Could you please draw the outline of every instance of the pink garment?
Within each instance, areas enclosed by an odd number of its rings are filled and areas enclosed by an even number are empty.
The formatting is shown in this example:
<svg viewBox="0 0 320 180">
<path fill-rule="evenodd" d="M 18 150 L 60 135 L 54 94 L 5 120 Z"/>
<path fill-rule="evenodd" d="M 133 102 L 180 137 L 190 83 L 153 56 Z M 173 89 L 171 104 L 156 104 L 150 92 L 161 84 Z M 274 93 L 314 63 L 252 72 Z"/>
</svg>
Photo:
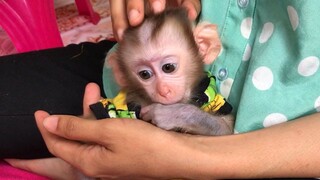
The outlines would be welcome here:
<svg viewBox="0 0 320 180">
<path fill-rule="evenodd" d="M 0 180 L 22 180 L 20 179 L 27 180 L 49 180 L 48 178 L 38 175 L 32 173 L 19 169 L 15 168 L 11 166 L 5 162 L 0 160 Z"/>
</svg>

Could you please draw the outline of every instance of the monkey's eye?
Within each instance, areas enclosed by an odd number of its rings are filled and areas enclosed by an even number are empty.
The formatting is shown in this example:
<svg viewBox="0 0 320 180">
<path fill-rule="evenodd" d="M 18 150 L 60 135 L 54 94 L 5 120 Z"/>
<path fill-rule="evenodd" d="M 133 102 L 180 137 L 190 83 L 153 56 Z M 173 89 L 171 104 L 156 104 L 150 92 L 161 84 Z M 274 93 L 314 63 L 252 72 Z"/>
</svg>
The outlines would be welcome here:
<svg viewBox="0 0 320 180">
<path fill-rule="evenodd" d="M 153 73 L 149 70 L 143 70 L 138 73 L 138 74 L 140 77 L 141 78 L 145 80 L 146 80 L 152 77 L 153 75 Z"/>
<path fill-rule="evenodd" d="M 172 63 L 167 63 L 169 64 L 164 64 L 162 67 L 162 71 L 166 73 L 173 73 L 171 72 L 175 71 L 177 65 Z"/>
</svg>

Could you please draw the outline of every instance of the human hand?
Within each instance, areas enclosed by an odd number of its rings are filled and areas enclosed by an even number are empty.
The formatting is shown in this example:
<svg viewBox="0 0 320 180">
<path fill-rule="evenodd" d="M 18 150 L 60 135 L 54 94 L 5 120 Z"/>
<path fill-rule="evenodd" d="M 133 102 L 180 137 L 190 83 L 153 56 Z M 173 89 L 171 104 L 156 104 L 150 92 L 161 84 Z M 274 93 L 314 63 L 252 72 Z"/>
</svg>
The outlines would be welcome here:
<svg viewBox="0 0 320 180">
<path fill-rule="evenodd" d="M 142 0 L 126 0 L 128 1 L 120 0 L 109 0 L 110 4 L 111 16 L 113 26 L 113 30 L 116 40 L 121 41 L 124 30 L 129 26 L 137 26 L 143 21 L 145 13 L 145 9 L 150 9 L 153 13 L 158 13 L 164 10 L 166 6 L 181 6 L 186 8 L 188 12 L 189 20 L 195 20 L 200 12 L 201 8 L 200 0 L 167 0 L 169 1 L 163 0 L 150 0 L 146 1 Z"/>
<path fill-rule="evenodd" d="M 38 127 L 43 137 L 50 152 L 61 159 L 56 158 L 35 160 L 8 160 L 13 166 L 55 179 L 79 179 L 84 174 L 90 177 L 133 179 L 154 179 L 164 177 L 168 179 L 190 178 L 199 179 L 203 176 L 202 171 L 203 165 L 190 166 L 190 162 L 202 162 L 207 163 L 206 155 L 203 162 L 199 156 L 203 153 L 195 152 L 197 145 L 202 143 L 201 136 L 197 141 L 197 137 L 192 137 L 185 134 L 164 131 L 150 124 L 139 120 L 125 119 L 119 119 L 91 120 L 73 116 L 55 115 L 51 116 L 47 113 L 43 111 L 37 111 L 35 115 Z M 95 84 L 90 84 L 86 87 L 84 102 L 84 113 L 87 118 L 90 111 L 87 106 L 100 98 L 99 89 Z"/>
<path fill-rule="evenodd" d="M 40 175 L 48 177 L 51 179 L 59 179 L 64 180 L 80 179 L 84 177 L 82 173 L 61 159 L 57 158 L 47 158 L 45 159 L 26 160 L 18 159 L 5 159 L 9 164 L 15 167 L 29 171 Z M 89 83 L 86 87 L 84 96 L 83 105 L 83 117 L 88 118 L 94 117 L 93 116 L 89 108 L 89 105 L 97 102 L 100 98 L 100 91 L 99 86 L 93 83 Z"/>
<path fill-rule="evenodd" d="M 183 135 L 162 130 L 148 123 L 142 121 L 129 119 L 111 119 L 96 121 L 90 121 L 73 116 L 61 115 L 56 115 L 50 116 L 45 112 L 39 111 L 35 114 L 38 126 L 49 150 L 52 154 L 64 160 L 83 172 L 86 176 L 103 178 L 136 179 L 163 177 L 170 178 L 193 177 L 187 172 L 191 172 L 189 166 L 185 166 L 195 157 L 180 144 L 187 144 Z M 174 154 L 175 158 L 171 158 Z"/>
<path fill-rule="evenodd" d="M 8 159 L 4 160 L 7 161 L 11 166 L 28 171 L 47 177 L 51 179 L 60 180 L 79 180 L 84 179 L 89 180 L 89 178 L 84 176 L 82 173 L 61 159 L 57 158 L 46 158 L 44 159 L 25 160 L 19 159 Z"/>
</svg>

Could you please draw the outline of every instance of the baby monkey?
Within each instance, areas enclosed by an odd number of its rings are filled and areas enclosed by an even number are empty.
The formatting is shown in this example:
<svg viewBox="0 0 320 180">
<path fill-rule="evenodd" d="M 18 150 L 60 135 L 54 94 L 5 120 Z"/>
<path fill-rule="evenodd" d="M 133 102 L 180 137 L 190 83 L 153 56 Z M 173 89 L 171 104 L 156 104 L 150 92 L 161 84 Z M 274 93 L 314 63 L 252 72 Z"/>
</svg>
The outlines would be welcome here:
<svg viewBox="0 0 320 180">
<path fill-rule="evenodd" d="M 134 109 L 134 117 L 147 121 L 161 128 L 168 130 L 173 130 L 192 134 L 205 135 L 224 135 L 233 133 L 233 119 L 230 114 L 232 107 L 216 91 L 215 78 L 208 73 L 204 71 L 204 64 L 209 64 L 216 58 L 220 51 L 221 45 L 215 25 L 207 23 L 201 23 L 195 26 L 188 20 L 186 10 L 181 8 L 175 8 L 166 10 L 159 14 L 151 14 L 146 16 L 144 21 L 139 27 L 130 27 L 124 33 L 123 38 L 115 52 L 109 54 L 107 58 L 108 64 L 113 70 L 114 76 L 122 91 L 114 100 L 102 100 L 103 107 L 115 110 L 122 109 L 119 111 L 112 111 L 116 117 L 127 117 L 117 115 L 128 114 L 131 118 L 132 112 L 130 109 Z M 91 106 L 91 108 L 97 116 L 97 109 Z M 120 98 L 124 103 L 117 103 Z M 110 110 L 108 115 L 103 117 L 110 117 Z M 129 106 L 123 107 L 125 103 Z"/>
</svg>

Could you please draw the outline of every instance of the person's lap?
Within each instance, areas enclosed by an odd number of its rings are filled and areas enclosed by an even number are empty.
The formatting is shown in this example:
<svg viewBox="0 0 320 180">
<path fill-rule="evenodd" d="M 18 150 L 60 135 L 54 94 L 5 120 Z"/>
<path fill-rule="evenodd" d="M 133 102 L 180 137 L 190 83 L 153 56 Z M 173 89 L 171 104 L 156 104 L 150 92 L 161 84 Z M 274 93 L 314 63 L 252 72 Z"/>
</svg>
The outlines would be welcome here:
<svg viewBox="0 0 320 180">
<path fill-rule="evenodd" d="M 94 82 L 102 87 L 102 70 L 106 53 L 115 43 L 108 41 L 103 41 L 99 43 L 84 43 L 77 45 L 70 45 L 66 47 L 32 52 L 0 57 L 0 139 L 1 144 L 0 149 L 0 158 L 38 158 L 51 156 L 47 149 L 37 128 L 34 119 L 33 113 L 37 110 L 44 110 L 54 114 L 63 114 L 82 115 L 82 102 L 85 85 L 90 82 Z"/>
</svg>

